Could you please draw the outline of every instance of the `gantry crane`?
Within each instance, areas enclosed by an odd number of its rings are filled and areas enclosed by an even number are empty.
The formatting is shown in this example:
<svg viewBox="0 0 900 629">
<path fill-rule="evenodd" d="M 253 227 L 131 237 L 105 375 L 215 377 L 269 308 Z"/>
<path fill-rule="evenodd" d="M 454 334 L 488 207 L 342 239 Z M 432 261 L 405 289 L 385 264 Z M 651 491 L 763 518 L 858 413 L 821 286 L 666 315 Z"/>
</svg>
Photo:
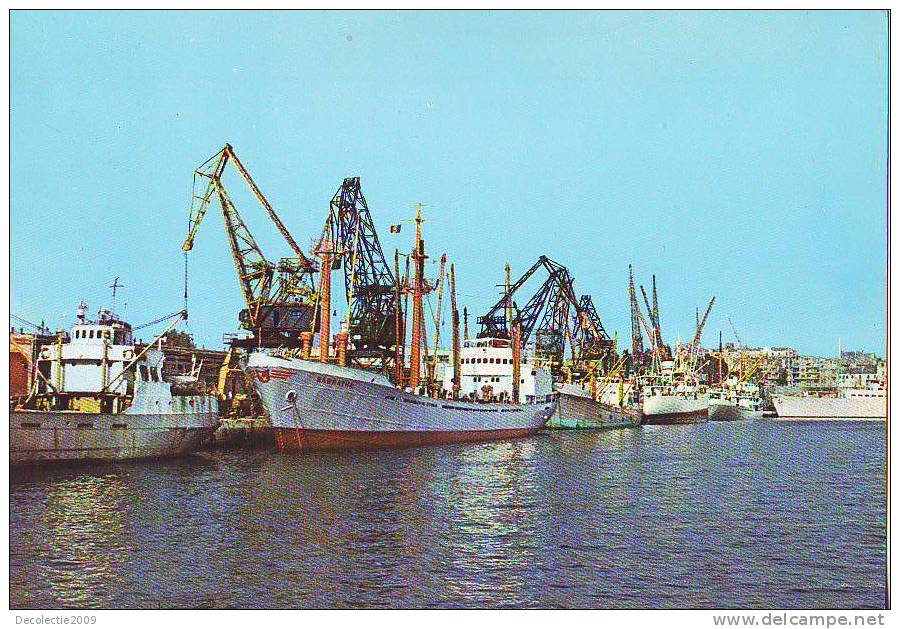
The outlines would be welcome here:
<svg viewBox="0 0 900 629">
<path fill-rule="evenodd" d="M 535 354 L 550 364 L 552 369 L 558 373 L 565 358 L 565 350 L 568 343 L 573 362 L 599 359 L 613 344 L 606 332 L 589 296 L 576 297 L 573 278 L 567 268 L 545 256 L 541 256 L 515 283 L 511 284 L 498 301 L 484 316 L 479 317 L 477 321 L 482 328 L 477 336 L 510 339 L 508 310 L 512 308 L 519 331 L 520 343 L 525 346 L 533 336 Z M 547 273 L 547 278 L 521 310 L 515 305 L 513 297 L 532 276 L 542 267 Z"/>
<path fill-rule="evenodd" d="M 351 364 L 361 367 L 382 368 L 388 372 L 396 358 L 396 283 L 396 279 L 386 260 L 366 201 L 361 190 L 359 176 L 345 179 L 331 200 L 320 243 L 331 242 L 337 253 L 332 268 L 343 267 L 347 308 L 346 319 L 350 343 L 348 358 Z"/>
<path fill-rule="evenodd" d="M 252 338 L 232 340 L 232 346 L 263 347 L 296 347 L 299 343 L 299 332 L 310 328 L 315 302 L 315 263 L 305 255 L 237 157 L 232 146 L 227 144 L 195 170 L 188 234 L 182 246 L 185 255 L 191 250 L 200 225 L 214 197 L 218 199 L 222 211 L 226 232 L 240 287 L 246 307 L 239 316 L 242 327 L 252 332 Z M 236 169 L 289 246 L 295 256 L 282 258 L 276 264 L 269 261 L 263 254 L 231 200 L 221 179 L 229 162 Z"/>
<path fill-rule="evenodd" d="M 573 313 L 574 320 L 572 338 L 573 343 L 576 348 L 575 361 L 602 361 L 615 354 L 615 343 L 605 329 L 590 295 L 585 294 L 581 296 L 578 302 L 578 306 Z"/>
</svg>

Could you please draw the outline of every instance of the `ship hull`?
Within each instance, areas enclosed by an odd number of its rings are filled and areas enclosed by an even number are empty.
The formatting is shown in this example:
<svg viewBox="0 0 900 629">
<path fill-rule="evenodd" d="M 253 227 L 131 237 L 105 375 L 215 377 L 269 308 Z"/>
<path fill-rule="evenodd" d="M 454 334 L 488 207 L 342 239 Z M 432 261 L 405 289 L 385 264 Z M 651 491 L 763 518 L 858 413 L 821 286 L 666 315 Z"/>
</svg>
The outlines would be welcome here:
<svg viewBox="0 0 900 629">
<path fill-rule="evenodd" d="M 193 414 L 100 414 L 27 410 L 10 412 L 10 464 L 23 465 L 57 462 L 110 461 L 178 456 L 197 450 L 211 441 L 218 419 L 215 413 Z"/>
<path fill-rule="evenodd" d="M 538 431 L 551 416 L 556 405 L 553 395 L 534 403 L 522 404 L 478 403 L 436 399 L 400 391 L 381 376 L 360 370 L 295 359 L 284 359 L 254 352 L 249 358 L 247 372 L 274 430 L 276 446 L 281 450 L 311 451 L 405 447 L 502 439 L 526 436 Z"/>
<path fill-rule="evenodd" d="M 649 425 L 660 425 L 677 424 L 700 423 L 708 421 L 708 398 L 702 395 L 697 398 L 665 395 L 645 396 L 642 406 L 642 423 Z"/>
<path fill-rule="evenodd" d="M 314 430 L 294 428 L 275 429 L 275 446 L 281 451 L 330 451 L 352 449 L 372 449 L 418 447 L 454 443 L 476 442 L 524 437 L 534 434 L 540 427 L 503 430 L 473 431 L 369 431 L 339 430 Z"/>
<path fill-rule="evenodd" d="M 716 402 L 710 401 L 708 409 L 708 421 L 743 421 L 755 419 L 759 419 L 763 417 L 763 411 L 754 411 L 729 402 Z"/>
<path fill-rule="evenodd" d="M 868 421 L 885 421 L 887 412 L 886 398 L 827 398 L 805 397 L 774 397 L 773 401 L 777 414 L 777 419 L 806 420 L 826 420 L 843 421 L 847 420 Z"/>
<path fill-rule="evenodd" d="M 572 394 L 559 390 L 557 408 L 547 425 L 548 428 L 595 429 L 627 428 L 638 426 L 641 422 L 641 413 L 636 409 L 621 408 L 593 400 L 589 397 Z"/>
</svg>

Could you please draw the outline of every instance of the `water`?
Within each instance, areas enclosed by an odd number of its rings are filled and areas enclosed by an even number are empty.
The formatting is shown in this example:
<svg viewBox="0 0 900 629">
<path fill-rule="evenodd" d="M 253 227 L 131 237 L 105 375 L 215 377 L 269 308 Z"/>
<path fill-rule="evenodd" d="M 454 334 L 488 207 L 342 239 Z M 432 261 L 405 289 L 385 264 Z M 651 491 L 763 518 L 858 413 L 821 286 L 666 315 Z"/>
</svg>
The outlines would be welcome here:
<svg viewBox="0 0 900 629">
<path fill-rule="evenodd" d="M 205 453 L 178 460 L 13 472 L 10 490 L 10 602 L 13 607 L 522 607 L 884 607 L 886 559 L 885 496 L 885 429 L 883 424 L 754 422 L 654 427 L 604 432 L 556 432 L 516 441 L 359 453 L 299 455 L 257 450 Z"/>
</svg>

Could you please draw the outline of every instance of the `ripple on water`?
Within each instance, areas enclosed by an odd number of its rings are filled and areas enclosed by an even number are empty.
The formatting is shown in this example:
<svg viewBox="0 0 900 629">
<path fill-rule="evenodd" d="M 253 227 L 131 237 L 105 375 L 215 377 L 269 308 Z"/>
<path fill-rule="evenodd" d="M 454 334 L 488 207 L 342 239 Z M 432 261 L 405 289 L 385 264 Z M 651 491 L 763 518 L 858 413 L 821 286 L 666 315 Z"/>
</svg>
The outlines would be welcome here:
<svg viewBox="0 0 900 629">
<path fill-rule="evenodd" d="M 515 441 L 361 453 L 294 455 L 264 451 L 211 453 L 177 460 L 14 472 L 10 490 L 10 594 L 12 607 L 706 607 L 849 608 L 885 606 L 885 545 L 884 426 L 749 422 L 597 432 L 561 431 Z"/>
</svg>

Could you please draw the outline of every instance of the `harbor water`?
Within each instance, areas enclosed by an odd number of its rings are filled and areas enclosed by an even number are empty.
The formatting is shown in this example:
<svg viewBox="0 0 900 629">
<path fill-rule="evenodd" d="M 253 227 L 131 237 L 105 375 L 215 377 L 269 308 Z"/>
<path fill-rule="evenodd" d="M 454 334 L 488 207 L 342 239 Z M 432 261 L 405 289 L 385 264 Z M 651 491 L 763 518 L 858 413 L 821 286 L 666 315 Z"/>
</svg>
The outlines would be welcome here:
<svg viewBox="0 0 900 629">
<path fill-rule="evenodd" d="M 13 608 L 99 608 L 536 607 L 647 608 L 665 607 L 878 608 L 886 604 L 885 428 L 883 423 L 787 423 L 755 421 L 674 426 L 652 426 L 603 432 L 557 431 L 511 441 L 351 453 L 294 454 L 263 450 L 208 452 L 170 460 L 12 471 L 10 494 L 10 603 Z"/>
</svg>

